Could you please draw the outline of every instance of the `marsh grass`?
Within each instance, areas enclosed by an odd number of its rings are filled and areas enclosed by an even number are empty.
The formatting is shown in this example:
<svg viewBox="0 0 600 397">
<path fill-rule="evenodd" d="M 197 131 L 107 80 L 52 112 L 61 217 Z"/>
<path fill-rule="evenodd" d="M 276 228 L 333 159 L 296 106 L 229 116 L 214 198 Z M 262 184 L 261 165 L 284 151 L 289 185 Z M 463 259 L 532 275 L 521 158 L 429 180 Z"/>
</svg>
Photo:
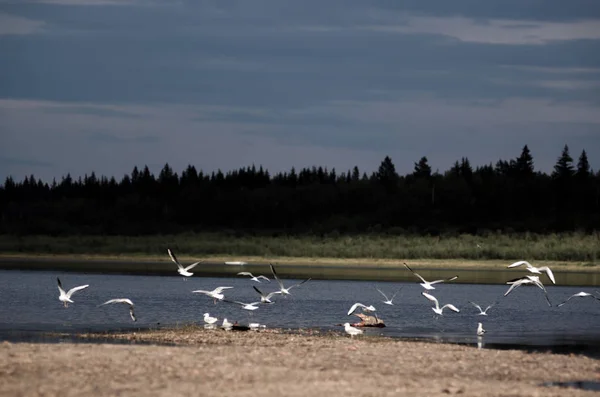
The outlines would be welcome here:
<svg viewBox="0 0 600 397">
<path fill-rule="evenodd" d="M 237 236 L 224 233 L 190 233 L 175 235 L 129 236 L 64 236 L 56 237 L 39 235 L 31 236 L 0 235 L 0 254 L 76 254 L 87 255 L 164 257 L 166 248 L 170 247 L 188 256 L 261 257 L 265 258 L 284 257 L 309 258 L 427 259 L 507 260 L 526 257 L 530 260 L 563 261 L 567 262 L 578 261 L 594 266 L 600 256 L 600 233 L 596 232 L 591 234 L 575 233 L 540 235 L 527 233 L 518 235 L 490 234 L 484 237 L 471 235 L 441 236 L 410 236 L 370 235 L 321 237 L 317 236 Z"/>
</svg>

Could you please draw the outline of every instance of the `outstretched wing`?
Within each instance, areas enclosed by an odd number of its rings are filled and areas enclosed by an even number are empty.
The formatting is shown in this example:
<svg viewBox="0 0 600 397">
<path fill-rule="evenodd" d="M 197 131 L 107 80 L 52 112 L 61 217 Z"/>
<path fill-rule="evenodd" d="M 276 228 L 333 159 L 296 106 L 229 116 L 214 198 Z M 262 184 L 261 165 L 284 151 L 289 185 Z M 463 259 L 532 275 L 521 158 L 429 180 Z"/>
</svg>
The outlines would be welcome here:
<svg viewBox="0 0 600 397">
<path fill-rule="evenodd" d="M 283 284 L 278 277 L 275 270 L 274 266 L 271 264 L 270 263 L 270 267 L 273 275 L 275 279 L 278 283 L 281 289 L 284 289 L 284 285 Z"/>
<path fill-rule="evenodd" d="M 175 255 L 170 248 L 167 248 L 168 253 L 172 261 L 177 264 L 178 268 L 183 269 L 183 267 L 177 259 Z"/>
<path fill-rule="evenodd" d="M 67 298 L 70 298 L 72 294 L 78 291 L 86 288 L 90 286 L 88 285 L 81 285 L 83 286 L 78 286 L 71 289 L 66 293 Z"/>
<path fill-rule="evenodd" d="M 58 286 L 59 292 L 61 295 L 65 295 L 66 294 L 63 288 L 62 289 L 62 284 L 59 278 L 57 277 Z"/>
<path fill-rule="evenodd" d="M 386 301 L 387 301 L 391 300 L 389 299 L 388 298 L 385 294 L 385 293 L 381 291 L 378 287 L 375 287 L 378 292 L 384 297 Z M 394 295 L 395 297 L 395 294 Z M 392 298 L 393 300 L 393 297 Z"/>
<path fill-rule="evenodd" d="M 437 280 L 431 282 L 428 284 L 435 284 L 448 281 L 452 281 L 458 278 L 458 276 L 454 276 L 452 277 L 447 279 Z"/>
<path fill-rule="evenodd" d="M 366 308 L 367 307 L 363 304 L 359 303 L 356 303 L 352 305 L 347 314 L 348 315 L 352 314 L 358 307 Z"/>
<path fill-rule="evenodd" d="M 529 262 L 525 261 L 518 261 L 513 263 L 510 265 L 506 267 L 508 268 L 512 268 L 517 267 L 522 265 L 531 266 L 531 264 Z"/>
<path fill-rule="evenodd" d="M 115 298 L 117 299 L 112 299 L 105 302 L 102 305 L 117 303 L 123 303 L 127 304 L 131 306 L 134 306 L 133 302 L 129 299 L 125 298 Z"/>
<path fill-rule="evenodd" d="M 289 287 L 288 288 L 289 291 L 291 288 L 297 287 L 305 283 L 310 280 L 312 279 L 310 278 L 307 279 L 297 284 L 293 285 Z"/>
<path fill-rule="evenodd" d="M 445 308 L 447 308 L 455 312 L 460 312 L 460 310 L 453 305 L 451 304 L 447 304 L 442 307 L 442 311 Z"/>
<path fill-rule="evenodd" d="M 256 290 L 257 293 L 262 297 L 266 298 L 266 296 L 255 286 L 253 286 L 254 290 Z"/>
<path fill-rule="evenodd" d="M 185 271 L 189 271 L 190 270 L 199 264 L 203 262 L 204 261 L 200 261 L 193 263 L 190 265 L 184 268 Z"/>
<path fill-rule="evenodd" d="M 469 301 L 470 305 L 471 304 L 480 310 L 480 312 L 483 312 L 482 307 L 477 304 L 473 302 Z M 490 307 L 492 306 L 488 306 L 488 308 Z"/>
<path fill-rule="evenodd" d="M 268 282 L 270 282 L 270 279 L 267 277 L 263 275 L 259 275 L 258 277 L 257 275 L 257 279 L 263 279 L 267 281 Z"/>
<path fill-rule="evenodd" d="M 555 279 L 553 273 L 550 268 L 546 267 L 548 266 L 544 266 L 537 269 L 540 271 L 545 271 L 548 276 L 553 283 L 554 285 L 555 283 Z"/>
<path fill-rule="evenodd" d="M 421 276 L 417 273 L 412 270 L 405 262 L 404 265 L 409 271 L 410 271 L 424 283 L 427 283 L 427 281 Z"/>
<path fill-rule="evenodd" d="M 252 273 L 248 272 L 238 272 L 237 275 L 244 276 L 254 277 Z"/>
<path fill-rule="evenodd" d="M 431 301 L 436 303 L 436 305 L 438 304 L 438 300 L 434 296 L 429 294 L 425 292 L 422 292 L 422 295 Z"/>
<path fill-rule="evenodd" d="M 523 281 L 522 279 L 518 279 L 518 280 L 513 281 L 509 289 L 505 292 L 504 296 L 506 296 L 514 289 L 522 285 Z"/>
</svg>

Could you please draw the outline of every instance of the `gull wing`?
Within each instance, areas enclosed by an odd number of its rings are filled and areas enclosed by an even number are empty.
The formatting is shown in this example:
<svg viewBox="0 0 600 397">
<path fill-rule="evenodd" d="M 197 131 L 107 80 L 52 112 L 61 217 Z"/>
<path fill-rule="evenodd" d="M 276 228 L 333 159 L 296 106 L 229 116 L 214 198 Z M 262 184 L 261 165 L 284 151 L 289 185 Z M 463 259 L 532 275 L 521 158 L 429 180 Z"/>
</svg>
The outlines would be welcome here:
<svg viewBox="0 0 600 397">
<path fill-rule="evenodd" d="M 67 298 L 70 298 L 72 294 L 78 291 L 86 288 L 90 286 L 88 285 L 81 285 L 83 286 L 78 286 L 71 289 L 66 293 Z"/>
<path fill-rule="evenodd" d="M 438 301 L 436 297 L 425 292 L 422 292 L 422 295 L 431 301 L 436 303 L 436 307 L 438 305 Z"/>
<path fill-rule="evenodd" d="M 257 275 L 257 279 L 263 279 L 269 282 L 270 282 L 270 279 L 267 277 L 263 275 L 259 275 L 258 277 Z"/>
<path fill-rule="evenodd" d="M 273 291 L 275 292 L 270 292 L 266 297 L 266 299 L 270 299 L 273 295 L 282 294 L 282 292 L 280 291 Z"/>
<path fill-rule="evenodd" d="M 66 294 L 63 288 L 62 289 L 62 284 L 59 278 L 57 277 L 58 286 L 59 292 L 61 295 L 66 295 Z"/>
<path fill-rule="evenodd" d="M 281 289 L 283 289 L 285 288 L 283 284 L 278 277 L 275 270 L 274 266 L 271 264 L 270 263 L 270 267 L 273 275 L 275 279 L 278 283 Z"/>
<path fill-rule="evenodd" d="M 510 265 L 506 267 L 508 268 L 512 268 L 520 266 L 525 264 L 525 265 L 529 267 L 532 265 L 529 262 L 525 261 L 518 261 L 513 263 Z"/>
<path fill-rule="evenodd" d="M 367 308 L 365 307 L 368 307 L 363 304 L 359 303 L 356 303 L 352 305 L 347 314 L 348 315 L 352 314 L 358 307 Z"/>
<path fill-rule="evenodd" d="M 218 287 L 216 288 L 212 291 L 210 292 L 217 294 L 222 292 L 227 289 L 231 289 L 234 287 L 230 287 L 226 286 L 224 287 Z"/>
<path fill-rule="evenodd" d="M 190 270 L 199 264 L 203 262 L 204 261 L 199 261 L 194 263 L 193 263 L 190 265 L 182 269 L 186 270 L 184 271 L 188 271 Z"/>
<path fill-rule="evenodd" d="M 389 300 L 392 301 L 393 301 L 393 300 L 398 293 L 399 293 L 402 288 L 401 286 L 392 296 L 393 297 Z"/>
<path fill-rule="evenodd" d="M 291 286 L 286 289 L 290 290 L 292 288 L 297 287 L 301 285 L 310 280 L 312 279 L 310 278 L 307 279 L 297 284 Z"/>
<path fill-rule="evenodd" d="M 509 289 L 505 292 L 504 296 L 506 296 L 514 289 L 518 287 L 524 283 L 523 279 L 520 279 L 513 281 Z"/>
<path fill-rule="evenodd" d="M 452 281 L 458 278 L 458 276 L 454 276 L 452 277 L 447 279 L 437 280 L 429 282 L 429 284 L 435 284 L 447 281 Z"/>
<path fill-rule="evenodd" d="M 471 304 L 480 310 L 480 312 L 484 312 L 481 307 L 481 306 L 473 302 L 469 301 L 470 305 Z M 492 306 L 488 306 L 488 308 L 490 307 Z M 487 308 L 486 309 L 487 311 Z"/>
<path fill-rule="evenodd" d="M 383 292 L 377 287 L 375 287 L 378 292 L 384 297 L 386 301 L 390 301 L 390 299 L 386 296 L 384 292 Z M 393 297 L 392 298 L 393 300 Z"/>
<path fill-rule="evenodd" d="M 244 276 L 254 277 L 252 273 L 248 272 L 238 272 L 237 275 Z"/>
<path fill-rule="evenodd" d="M 103 305 L 117 303 L 124 303 L 129 305 L 133 307 L 134 306 L 133 302 L 129 299 L 125 298 L 117 298 L 115 299 L 111 299 L 103 303 L 101 306 Z"/>
<path fill-rule="evenodd" d="M 455 312 L 460 312 L 460 310 L 453 305 L 451 304 L 447 304 L 445 305 L 440 309 L 442 309 L 447 308 Z"/>
<path fill-rule="evenodd" d="M 183 269 L 183 267 L 177 259 L 175 255 L 170 248 L 167 248 L 168 253 L 172 261 L 177 264 L 178 268 Z"/>
<path fill-rule="evenodd" d="M 556 306 L 559 307 L 560 307 L 566 303 L 571 299 L 575 297 L 583 297 L 588 295 L 582 295 L 581 291 L 580 293 L 573 294 L 572 296 L 571 296 L 566 300 L 558 305 Z M 593 297 L 597 299 L 599 298 Z"/>
<path fill-rule="evenodd" d="M 266 299 L 269 299 L 255 286 L 253 286 L 254 290 L 256 290 L 257 293 L 262 297 Z"/>
<path fill-rule="evenodd" d="M 544 266 L 537 269 L 540 271 L 545 271 L 548 276 L 553 283 L 554 285 L 555 283 L 555 279 L 553 273 L 550 268 L 546 267 L 548 266 Z"/>
<path fill-rule="evenodd" d="M 409 270 L 417 277 L 421 280 L 423 281 L 421 282 L 427 283 L 427 281 L 421 276 L 417 273 L 412 270 L 405 262 L 404 265 L 408 270 Z"/>
</svg>

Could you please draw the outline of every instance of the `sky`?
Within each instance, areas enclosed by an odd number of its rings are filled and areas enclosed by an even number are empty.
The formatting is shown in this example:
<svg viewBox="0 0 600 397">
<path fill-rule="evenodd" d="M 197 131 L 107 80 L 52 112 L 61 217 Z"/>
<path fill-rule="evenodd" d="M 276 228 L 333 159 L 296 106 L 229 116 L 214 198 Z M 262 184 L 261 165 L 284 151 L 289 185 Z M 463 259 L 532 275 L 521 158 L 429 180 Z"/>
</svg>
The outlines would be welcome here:
<svg viewBox="0 0 600 397">
<path fill-rule="evenodd" d="M 410 173 L 419 158 L 426 155 L 433 170 L 447 171 L 455 161 L 467 156 L 473 166 L 517 158 L 526 144 L 532 152 L 536 170 L 550 173 L 566 143 L 575 162 L 584 148 L 594 171 L 600 170 L 600 0 L 373 0 L 288 1 L 284 0 L 163 0 L 0 0 L 0 184 L 9 175 L 19 181 L 29 174 L 48 182 L 92 173 L 119 178 L 146 164 L 156 176 L 167 162 L 178 174 L 190 164 L 207 173 L 260 164 L 272 173 L 313 166 L 335 168 L 338 174 L 355 166 L 368 173 L 375 171 L 385 156 L 390 156 L 400 174 Z"/>
</svg>

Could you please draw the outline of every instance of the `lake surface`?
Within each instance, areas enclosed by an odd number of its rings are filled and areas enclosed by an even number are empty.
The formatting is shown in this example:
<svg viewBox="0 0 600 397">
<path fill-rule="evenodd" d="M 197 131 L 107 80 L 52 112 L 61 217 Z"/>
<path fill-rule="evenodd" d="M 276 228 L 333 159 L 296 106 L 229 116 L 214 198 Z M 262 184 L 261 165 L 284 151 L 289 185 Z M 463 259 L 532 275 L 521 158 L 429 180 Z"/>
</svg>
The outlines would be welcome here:
<svg viewBox="0 0 600 397">
<path fill-rule="evenodd" d="M 523 347 L 578 351 L 600 351 L 600 302 L 590 298 L 574 298 L 560 308 L 555 306 L 580 291 L 594 292 L 592 287 L 571 287 L 546 285 L 553 307 L 548 307 L 542 290 L 524 285 L 505 297 L 506 285 L 457 284 L 449 283 L 438 284 L 431 294 L 437 297 L 441 304 L 452 303 L 460 309 L 460 314 L 445 310 L 441 317 L 431 310 L 433 303 L 420 294 L 424 289 L 416 282 L 387 282 L 312 280 L 292 290 L 289 297 L 275 296 L 273 305 L 261 305 L 257 311 L 249 312 L 237 305 L 225 302 L 214 304 L 211 298 L 190 292 L 197 289 L 211 290 L 219 286 L 230 286 L 235 288 L 225 291 L 226 298 L 249 303 L 260 300 L 252 285 L 266 292 L 278 289 L 275 281 L 256 283 L 245 277 L 193 277 L 185 281 L 179 276 L 106 275 L 66 272 L 5 270 L 0 273 L 0 340 L 43 340 L 43 332 L 61 332 L 70 333 L 94 331 L 132 330 L 151 327 L 163 327 L 188 324 L 203 324 L 203 312 L 219 318 L 219 325 L 223 318 L 241 323 L 258 322 L 270 328 L 311 328 L 343 331 L 337 324 L 359 322 L 357 316 L 347 316 L 348 309 L 356 302 L 375 306 L 379 317 L 386 322 L 386 328 L 364 328 L 366 334 L 405 338 L 416 338 L 475 345 L 479 341 L 483 347 L 504 348 Z M 58 299 L 57 276 L 66 290 L 85 283 L 91 286 L 72 295 L 74 302 L 66 309 Z M 97 307 L 110 298 L 130 298 L 136 305 L 137 322 L 131 322 L 127 306 L 120 304 Z M 376 286 L 390 296 L 400 288 L 392 306 L 384 304 Z M 473 301 L 484 307 L 494 302 L 499 302 L 484 316 L 478 315 L 479 311 L 468 302 Z M 479 340 L 475 332 L 479 321 L 488 332 Z M 286 286 L 302 280 L 283 279 Z M 525 272 L 515 272 L 515 277 L 521 276 Z"/>
</svg>

